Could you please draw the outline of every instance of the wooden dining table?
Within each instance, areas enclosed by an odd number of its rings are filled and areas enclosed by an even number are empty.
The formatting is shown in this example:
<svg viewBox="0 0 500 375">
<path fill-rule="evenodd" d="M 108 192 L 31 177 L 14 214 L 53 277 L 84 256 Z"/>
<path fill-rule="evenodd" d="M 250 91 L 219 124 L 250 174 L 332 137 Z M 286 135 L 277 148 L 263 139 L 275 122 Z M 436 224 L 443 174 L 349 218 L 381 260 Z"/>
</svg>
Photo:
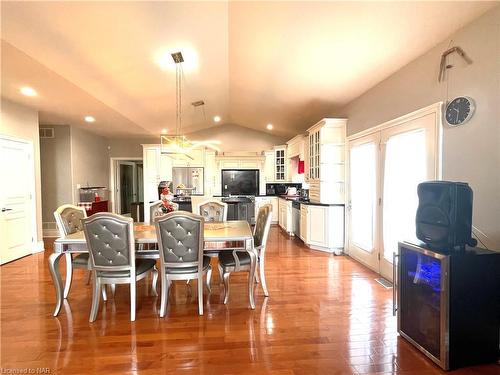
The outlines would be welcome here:
<svg viewBox="0 0 500 375">
<path fill-rule="evenodd" d="M 251 227 L 247 221 L 228 221 L 224 222 L 206 222 L 204 225 L 204 239 L 206 251 L 213 251 L 214 247 L 209 244 L 218 243 L 217 250 L 224 251 L 232 251 L 236 249 L 241 249 L 245 250 L 249 253 L 251 260 L 251 269 L 249 277 L 249 300 L 251 308 L 255 309 L 254 294 L 254 277 L 257 264 L 258 254 L 253 245 L 253 235 Z M 56 296 L 56 305 L 52 316 L 58 316 L 64 299 L 63 284 L 59 268 L 59 262 L 63 254 L 72 253 L 88 253 L 84 231 L 79 231 L 72 234 L 58 238 L 54 241 L 54 253 L 49 256 L 49 268 L 55 288 Z M 134 237 L 135 243 L 140 245 L 151 244 L 157 244 L 157 237 L 154 225 L 147 223 L 134 223 Z M 159 258 L 159 254 L 158 250 L 140 250 L 145 246 L 138 246 L 139 250 L 136 250 L 136 257 Z M 235 247 L 235 243 L 243 243 L 243 246 Z M 223 243 L 231 245 L 218 247 Z"/>
</svg>

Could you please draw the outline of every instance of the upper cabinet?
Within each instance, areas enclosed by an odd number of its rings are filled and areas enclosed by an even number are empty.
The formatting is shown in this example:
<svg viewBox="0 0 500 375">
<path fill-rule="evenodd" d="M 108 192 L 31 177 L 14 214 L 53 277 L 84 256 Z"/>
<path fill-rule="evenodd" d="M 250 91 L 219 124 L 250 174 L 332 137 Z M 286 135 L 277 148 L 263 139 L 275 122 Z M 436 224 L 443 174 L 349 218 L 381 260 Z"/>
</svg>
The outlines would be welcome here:
<svg viewBox="0 0 500 375">
<path fill-rule="evenodd" d="M 306 180 L 309 184 L 310 188 L 310 200 L 323 203 L 329 203 L 344 204 L 345 200 L 345 163 L 346 119 L 325 118 L 307 130 L 308 135 L 306 166 Z"/>
<path fill-rule="evenodd" d="M 288 166 L 287 157 L 287 151 L 286 146 L 275 146 L 274 149 L 274 161 L 275 159 L 274 168 L 274 178 L 275 182 L 282 182 L 287 181 L 287 170 Z"/>
<path fill-rule="evenodd" d="M 177 167 L 203 167 L 205 163 L 205 150 L 201 148 L 199 149 L 192 149 L 189 151 L 189 155 L 191 158 L 172 159 L 172 166 Z"/>
</svg>

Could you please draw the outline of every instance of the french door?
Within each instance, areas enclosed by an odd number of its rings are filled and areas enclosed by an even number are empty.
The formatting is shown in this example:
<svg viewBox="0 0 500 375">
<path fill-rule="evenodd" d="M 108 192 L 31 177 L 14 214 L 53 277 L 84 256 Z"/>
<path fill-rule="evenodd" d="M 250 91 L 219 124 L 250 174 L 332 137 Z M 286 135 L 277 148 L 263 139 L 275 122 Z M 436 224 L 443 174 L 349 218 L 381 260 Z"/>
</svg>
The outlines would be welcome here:
<svg viewBox="0 0 500 375">
<path fill-rule="evenodd" d="M 349 203 L 348 207 L 349 223 L 349 255 L 360 261 L 386 278 L 392 281 L 392 270 L 393 254 L 398 252 L 397 242 L 404 240 L 411 240 L 415 238 L 415 215 L 418 204 L 417 186 L 420 182 L 437 179 L 438 175 L 437 161 L 438 157 L 437 126 L 438 117 L 435 112 L 404 121 L 398 124 L 349 141 Z"/>
</svg>

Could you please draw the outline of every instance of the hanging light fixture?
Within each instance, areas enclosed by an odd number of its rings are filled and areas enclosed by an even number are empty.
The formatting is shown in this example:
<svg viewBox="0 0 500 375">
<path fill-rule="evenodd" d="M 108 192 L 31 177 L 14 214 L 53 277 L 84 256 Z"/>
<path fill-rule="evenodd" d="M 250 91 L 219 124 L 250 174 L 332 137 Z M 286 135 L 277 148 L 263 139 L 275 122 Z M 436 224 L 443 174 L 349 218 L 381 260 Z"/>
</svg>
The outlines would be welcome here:
<svg viewBox="0 0 500 375">
<path fill-rule="evenodd" d="M 173 60 L 174 60 L 176 71 L 176 120 L 175 131 L 173 134 L 165 135 L 160 135 L 161 153 L 169 156 L 174 159 L 192 159 L 194 158 L 188 154 L 193 147 L 193 144 L 187 140 L 186 136 L 182 132 L 182 64 L 184 60 L 181 52 L 176 52 L 171 54 Z"/>
</svg>

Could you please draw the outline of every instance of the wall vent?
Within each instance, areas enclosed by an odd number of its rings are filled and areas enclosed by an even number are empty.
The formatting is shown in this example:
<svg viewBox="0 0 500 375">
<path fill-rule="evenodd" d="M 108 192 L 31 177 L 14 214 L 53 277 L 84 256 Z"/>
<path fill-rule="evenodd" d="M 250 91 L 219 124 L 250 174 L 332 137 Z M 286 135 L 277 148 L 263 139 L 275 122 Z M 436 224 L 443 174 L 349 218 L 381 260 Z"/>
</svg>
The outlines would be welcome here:
<svg viewBox="0 0 500 375">
<path fill-rule="evenodd" d="M 44 127 L 46 128 L 39 128 L 39 137 L 42 138 L 54 138 L 54 128 Z"/>
</svg>

